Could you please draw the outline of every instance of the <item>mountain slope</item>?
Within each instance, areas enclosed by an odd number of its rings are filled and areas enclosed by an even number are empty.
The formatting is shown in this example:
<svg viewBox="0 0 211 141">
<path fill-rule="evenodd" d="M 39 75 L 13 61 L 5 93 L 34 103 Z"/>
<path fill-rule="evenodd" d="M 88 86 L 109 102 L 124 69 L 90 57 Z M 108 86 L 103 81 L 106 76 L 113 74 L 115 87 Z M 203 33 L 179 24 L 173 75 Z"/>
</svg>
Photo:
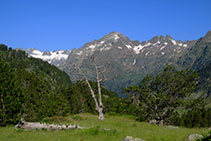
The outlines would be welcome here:
<svg viewBox="0 0 211 141">
<path fill-rule="evenodd" d="M 93 61 L 93 57 L 95 58 L 97 66 L 99 66 L 101 72 L 100 77 L 105 80 L 104 85 L 111 90 L 115 91 L 121 95 L 121 87 L 127 87 L 127 86 L 139 83 L 147 74 L 155 74 L 159 72 L 168 64 L 176 65 L 179 69 L 183 69 L 188 67 L 199 72 L 200 80 L 200 89 L 202 90 L 210 81 L 210 76 L 206 76 L 209 74 L 211 61 L 210 57 L 211 55 L 211 31 L 209 31 L 205 37 L 198 39 L 200 40 L 186 41 L 184 42 L 179 40 L 175 40 L 171 37 L 169 35 L 165 36 L 156 36 L 149 40 L 141 42 L 137 41 L 132 41 L 124 35 L 118 32 L 112 32 L 105 36 L 100 39 L 92 41 L 87 43 L 82 47 L 78 49 L 74 49 L 71 51 L 66 51 L 65 53 L 62 51 L 57 51 L 58 55 L 65 54 L 65 57 L 58 56 L 54 58 L 53 52 L 40 52 L 36 50 L 32 49 L 27 50 L 28 54 L 33 57 L 40 58 L 50 63 L 55 65 L 68 74 L 73 81 L 81 80 L 84 74 L 91 80 L 95 80 L 95 71 Z M 81 72 L 74 67 L 76 66 L 80 68 Z M 46 54 L 50 54 L 51 57 L 46 57 L 45 53 Z M 58 58 L 64 58 L 59 60 Z M 201 85 L 203 82 L 203 86 Z"/>
<path fill-rule="evenodd" d="M 196 43 L 187 53 L 178 60 L 178 64 L 184 68 L 186 67 L 190 67 L 193 70 L 197 70 L 198 74 L 200 78 L 199 84 L 197 90 L 200 93 L 205 94 L 208 96 L 210 96 L 211 86 L 211 57 L 211 31 L 209 31 L 205 36 L 199 39 Z"/>
<path fill-rule="evenodd" d="M 184 42 L 180 41 L 176 41 L 168 35 L 166 37 L 162 36 L 156 36 L 148 41 L 142 42 L 136 41 L 132 41 L 127 37 L 120 33 L 116 32 L 112 32 L 100 39 L 92 42 L 87 43 L 82 47 L 78 49 L 73 49 L 69 56 L 64 64 L 58 67 L 68 73 L 72 80 L 74 81 L 78 80 L 82 78 L 82 76 L 79 72 L 74 70 L 74 65 L 77 65 L 82 71 L 89 79 L 94 80 L 95 78 L 95 73 L 93 63 L 90 58 L 95 57 L 96 62 L 99 67 L 100 65 L 103 72 L 103 75 L 100 76 L 106 79 L 105 84 L 108 88 L 117 92 L 120 94 L 121 92 L 121 87 L 126 87 L 129 85 L 138 83 L 146 74 L 153 74 L 163 69 L 167 63 L 170 64 L 175 64 L 179 58 L 184 54 L 194 45 L 195 41 L 188 41 Z"/>
<path fill-rule="evenodd" d="M 33 57 L 28 57 L 25 53 L 25 52 L 21 50 L 17 50 L 7 49 L 7 46 L 6 46 L 2 44 L 0 46 L 0 55 L 5 61 L 9 63 L 11 67 L 19 72 L 20 72 L 21 77 L 22 75 L 24 76 L 28 74 L 28 73 L 36 75 L 44 80 L 49 84 L 51 88 L 55 89 L 56 87 L 61 86 L 64 84 L 68 84 L 72 82 L 71 81 L 68 75 L 64 72 L 60 70 L 55 66 L 48 63 L 40 59 L 37 59 Z"/>
</svg>

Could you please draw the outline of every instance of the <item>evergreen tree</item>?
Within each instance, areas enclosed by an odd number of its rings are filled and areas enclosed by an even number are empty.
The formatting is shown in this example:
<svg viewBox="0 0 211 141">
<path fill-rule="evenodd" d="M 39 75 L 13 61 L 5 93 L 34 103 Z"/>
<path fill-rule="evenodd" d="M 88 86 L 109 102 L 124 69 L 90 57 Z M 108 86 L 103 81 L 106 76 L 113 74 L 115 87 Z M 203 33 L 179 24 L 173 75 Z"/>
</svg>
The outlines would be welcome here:
<svg viewBox="0 0 211 141">
<path fill-rule="evenodd" d="M 23 108 L 22 104 L 24 100 L 24 95 L 22 90 L 15 77 L 14 72 L 7 63 L 3 61 L 1 57 L 0 58 L 0 126 L 4 126 L 10 124 L 15 124 L 19 121 L 21 116 L 22 116 Z"/>
<path fill-rule="evenodd" d="M 33 74 L 28 74 L 28 78 L 27 76 L 24 86 L 25 84 L 25 89 L 24 89 L 26 97 L 26 101 L 24 103 L 24 107 L 25 111 L 24 114 L 24 118 L 28 121 L 39 121 L 46 117 L 53 116 L 55 112 L 54 103 L 55 105 L 54 100 L 53 93 L 49 86 L 47 85 L 49 84 L 39 77 L 39 75 L 36 75 L 32 73 Z"/>
<path fill-rule="evenodd" d="M 185 98 L 188 97 L 195 88 L 198 77 L 196 73 L 196 72 L 191 71 L 188 69 L 180 71 L 177 71 L 174 67 L 170 66 L 167 66 L 162 72 L 158 74 L 154 77 L 150 76 L 146 76 L 141 82 L 139 86 L 134 86 L 124 90 L 123 92 L 127 94 L 131 94 L 131 93 L 137 97 L 138 96 L 140 101 L 140 105 L 139 106 L 145 111 L 147 111 L 145 117 L 148 120 L 153 119 L 158 120 L 159 124 L 163 124 L 173 113 L 178 107 L 183 106 L 186 104 Z M 138 115 L 142 117 L 142 114 Z"/>
</svg>

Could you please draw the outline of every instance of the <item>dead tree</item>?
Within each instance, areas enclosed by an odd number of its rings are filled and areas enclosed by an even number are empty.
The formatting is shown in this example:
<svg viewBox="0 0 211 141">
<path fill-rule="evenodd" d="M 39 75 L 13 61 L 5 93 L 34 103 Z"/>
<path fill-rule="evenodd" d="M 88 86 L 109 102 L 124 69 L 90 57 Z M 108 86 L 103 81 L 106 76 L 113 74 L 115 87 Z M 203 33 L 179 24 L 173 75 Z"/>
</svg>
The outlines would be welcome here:
<svg viewBox="0 0 211 141">
<path fill-rule="evenodd" d="M 98 101 L 96 98 L 94 91 L 91 86 L 91 85 L 86 76 L 81 70 L 78 66 L 77 68 L 74 64 L 75 69 L 77 69 L 81 75 L 82 75 L 84 79 L 87 84 L 93 99 L 95 103 L 95 108 L 98 113 L 98 119 L 100 120 L 104 120 L 103 107 L 102 99 L 101 84 L 100 84 L 102 80 L 102 79 L 99 78 L 99 73 L 98 66 L 96 64 L 94 56 L 92 59 L 94 63 L 96 75 L 96 78 L 98 90 Z"/>
<path fill-rule="evenodd" d="M 98 116 L 99 120 L 104 120 L 103 107 L 102 99 L 101 86 L 100 82 L 102 81 L 99 77 L 99 71 L 95 61 L 95 58 L 93 59 L 96 73 L 96 78 L 98 89 L 98 97 L 99 95 L 98 103 L 99 107 L 98 108 L 99 118 Z"/>
</svg>

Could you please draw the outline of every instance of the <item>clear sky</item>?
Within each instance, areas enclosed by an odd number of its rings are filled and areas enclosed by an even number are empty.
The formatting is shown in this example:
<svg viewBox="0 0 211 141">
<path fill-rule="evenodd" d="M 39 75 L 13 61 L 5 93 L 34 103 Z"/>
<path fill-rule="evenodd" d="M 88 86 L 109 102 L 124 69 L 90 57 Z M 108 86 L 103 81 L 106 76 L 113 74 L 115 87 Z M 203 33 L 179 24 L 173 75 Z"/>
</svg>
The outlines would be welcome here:
<svg viewBox="0 0 211 141">
<path fill-rule="evenodd" d="M 168 34 L 177 40 L 190 40 L 197 39 L 205 35 L 208 30 L 211 30 L 211 0 L 0 0 L 0 43 L 3 43 L 14 48 L 36 48 L 43 51 L 50 50 L 69 50 L 83 46 L 86 42 L 101 38 L 112 31 L 120 32 L 127 36 L 132 40 L 136 40 L 143 41 L 148 40 L 156 35 L 164 35 Z"/>
</svg>

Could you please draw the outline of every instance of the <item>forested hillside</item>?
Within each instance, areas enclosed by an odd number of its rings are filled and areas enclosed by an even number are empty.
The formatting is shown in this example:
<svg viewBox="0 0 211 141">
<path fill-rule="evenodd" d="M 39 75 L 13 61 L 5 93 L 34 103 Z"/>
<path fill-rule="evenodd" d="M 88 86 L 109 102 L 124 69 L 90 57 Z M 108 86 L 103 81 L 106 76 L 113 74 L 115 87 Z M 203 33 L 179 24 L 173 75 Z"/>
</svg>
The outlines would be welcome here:
<svg viewBox="0 0 211 141">
<path fill-rule="evenodd" d="M 6 45 L 0 44 L 0 59 L 1 74 L 0 79 L 2 80 L 0 89 L 1 99 L 0 104 L 1 108 L 0 113 L 0 117 L 1 125 L 13 124 L 18 122 L 22 116 L 26 121 L 41 121 L 48 117 L 59 115 L 65 115 L 68 113 L 78 113 L 85 112 L 96 113 L 95 110 L 94 102 L 90 93 L 88 87 L 84 81 L 78 81 L 77 83 L 73 84 L 67 74 L 56 67 L 48 63 L 36 58 L 28 57 L 27 56 L 24 51 L 18 50 L 13 50 L 12 48 L 8 48 Z M 102 88 L 104 107 L 104 112 L 115 111 L 118 109 L 118 105 L 115 106 L 115 103 L 118 103 L 118 98 L 116 94 L 103 88 Z M 95 82 L 90 82 L 95 92 L 97 93 L 97 86 Z M 11 112 L 11 108 L 16 111 Z"/>
</svg>

